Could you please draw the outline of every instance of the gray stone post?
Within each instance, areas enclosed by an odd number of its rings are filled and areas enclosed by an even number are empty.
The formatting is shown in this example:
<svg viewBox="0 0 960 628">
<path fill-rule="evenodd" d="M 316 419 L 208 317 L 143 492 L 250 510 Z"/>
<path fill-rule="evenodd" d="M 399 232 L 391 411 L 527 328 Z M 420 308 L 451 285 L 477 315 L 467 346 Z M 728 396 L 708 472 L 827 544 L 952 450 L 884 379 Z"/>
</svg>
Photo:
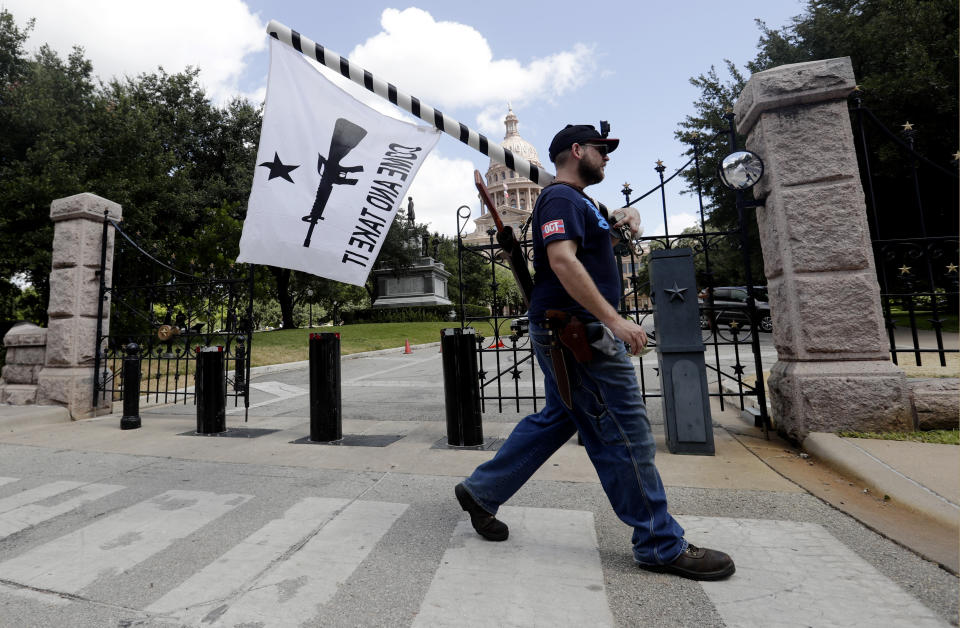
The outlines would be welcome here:
<svg viewBox="0 0 960 628">
<path fill-rule="evenodd" d="M 37 400 L 37 378 L 44 365 L 47 330 L 28 322 L 22 322 L 13 326 L 6 334 L 3 339 L 6 350 L 5 362 L 0 379 L 0 404 L 23 405 L 35 404 Z"/>
<path fill-rule="evenodd" d="M 849 57 L 781 66 L 752 75 L 734 108 L 739 132 L 748 136 L 747 148 L 759 154 L 765 162 L 765 175 L 754 189 L 756 198 L 765 198 L 765 207 L 758 208 L 757 215 L 774 324 L 773 338 L 779 356 L 769 377 L 770 397 L 778 431 L 800 442 L 813 431 L 912 429 L 911 401 L 903 372 L 890 362 L 863 195 L 846 99 L 856 85 Z"/>
<path fill-rule="evenodd" d="M 120 220 L 123 212 L 120 205 L 87 192 L 52 201 L 50 219 L 55 223 L 48 313 L 47 344 L 44 365 L 38 376 L 38 403 L 42 405 L 59 405 L 67 407 L 73 419 L 86 418 L 112 409 L 112 401 L 107 399 L 94 408 L 93 383 L 99 292 L 99 275 L 104 213 L 109 212 L 111 219 Z M 114 232 L 108 228 L 105 285 L 111 282 Z M 109 303 L 104 303 L 103 333 L 109 326 Z"/>
</svg>

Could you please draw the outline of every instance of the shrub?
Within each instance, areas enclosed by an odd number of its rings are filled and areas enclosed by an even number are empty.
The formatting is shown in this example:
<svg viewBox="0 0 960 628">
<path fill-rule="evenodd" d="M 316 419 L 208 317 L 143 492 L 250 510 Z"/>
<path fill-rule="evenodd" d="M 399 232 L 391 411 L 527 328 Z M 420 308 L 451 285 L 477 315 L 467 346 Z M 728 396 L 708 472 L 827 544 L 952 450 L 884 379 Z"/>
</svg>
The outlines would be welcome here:
<svg viewBox="0 0 960 628">
<path fill-rule="evenodd" d="M 423 306 L 392 308 L 372 308 L 344 311 L 341 318 L 345 324 L 436 321 L 449 321 L 449 313 L 451 309 L 455 310 L 459 316 L 459 307 L 454 305 L 448 306 L 441 306 Z M 469 304 L 464 306 L 465 316 L 486 316 L 490 314 L 487 307 Z"/>
</svg>

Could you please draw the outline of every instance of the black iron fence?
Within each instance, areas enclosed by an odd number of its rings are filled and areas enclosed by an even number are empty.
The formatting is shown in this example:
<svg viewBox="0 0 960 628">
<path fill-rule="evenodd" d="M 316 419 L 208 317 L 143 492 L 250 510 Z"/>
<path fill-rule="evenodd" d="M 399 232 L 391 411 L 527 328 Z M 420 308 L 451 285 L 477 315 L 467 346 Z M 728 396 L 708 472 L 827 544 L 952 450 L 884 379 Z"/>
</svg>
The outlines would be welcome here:
<svg viewBox="0 0 960 628">
<path fill-rule="evenodd" d="M 242 399 L 245 407 L 249 406 L 249 360 L 252 337 L 252 309 L 253 267 L 248 266 L 242 270 L 231 268 L 224 277 L 208 277 L 191 265 L 188 273 L 160 261 L 142 247 L 114 221 L 105 216 L 100 281 L 100 312 L 98 322 L 103 320 L 103 308 L 109 299 L 110 317 L 106 329 L 98 324 L 96 349 L 94 394 L 97 400 L 119 401 L 134 393 L 149 403 L 196 403 L 195 382 L 198 353 L 202 347 L 218 347 L 224 354 L 227 397 L 236 407 Z M 137 356 L 140 363 L 138 384 L 126 381 L 121 367 L 124 356 Z M 109 229 L 116 233 L 112 285 L 107 285 L 105 267 Z M 129 272 L 116 272 L 133 265 L 135 257 L 138 269 L 149 268 L 143 275 L 133 278 Z"/>
<path fill-rule="evenodd" d="M 728 231 L 710 231 L 700 182 L 703 149 L 714 142 L 729 142 L 732 151 L 734 144 L 731 115 L 731 129 L 694 145 L 691 158 L 667 177 L 665 164 L 658 161 L 654 169 L 660 181 L 645 193 L 631 200 L 632 189 L 626 184 L 623 190 L 627 205 L 634 205 L 659 193 L 659 202 L 664 221 L 664 234 L 645 235 L 636 239 L 637 246 L 620 243 L 615 250 L 622 286 L 619 312 L 647 329 L 650 342 L 645 352 L 637 357 L 640 385 L 645 398 L 661 398 L 658 361 L 654 353 L 657 343 L 649 292 L 650 283 L 647 271 L 647 255 L 651 248 L 692 247 L 697 258 L 698 288 L 701 295 L 702 333 L 708 352 L 706 361 L 709 379 L 717 385 L 710 391 L 723 405 L 732 399 L 743 410 L 748 407 L 747 399 L 754 398 L 758 424 L 769 428 L 761 355 L 761 334 L 770 329 L 761 330 L 762 316 L 757 307 L 758 298 L 750 276 L 751 253 L 746 232 L 745 212 L 753 205 L 737 192 L 739 227 Z M 461 325 L 490 330 L 491 335 L 477 334 L 478 367 L 483 411 L 519 411 L 529 409 L 523 402 L 532 402 L 534 411 L 545 398 L 538 382 L 534 354 L 526 332 L 526 319 L 520 303 L 493 297 L 490 317 L 464 317 L 461 295 Z M 713 299 L 717 273 L 711 263 L 711 252 L 725 244 L 740 251 L 749 298 L 740 304 L 718 303 Z M 698 227 L 679 233 L 669 233 L 666 187 L 683 172 L 692 172 L 697 183 Z M 463 237 L 470 218 L 469 208 L 463 207 L 458 214 L 458 256 L 461 269 L 467 256 L 479 256 L 490 266 L 491 294 L 498 295 L 497 267 L 507 267 L 499 258 L 493 231 L 488 232 L 489 242 L 481 245 L 464 245 Z M 517 234 L 528 260 L 532 260 L 532 240 L 528 235 L 529 217 Z M 466 293 L 460 277 L 460 295 Z"/>
<path fill-rule="evenodd" d="M 856 90 L 851 101 L 851 109 L 872 238 L 875 264 L 892 361 L 899 364 L 905 355 L 918 366 L 934 361 L 945 367 L 947 353 L 957 353 L 956 335 L 946 340 L 945 333 L 957 333 L 958 305 L 958 193 L 957 154 L 949 168 L 920 154 L 915 147 L 918 129 L 906 121 L 899 134 L 890 131 L 863 103 L 862 93 Z"/>
</svg>

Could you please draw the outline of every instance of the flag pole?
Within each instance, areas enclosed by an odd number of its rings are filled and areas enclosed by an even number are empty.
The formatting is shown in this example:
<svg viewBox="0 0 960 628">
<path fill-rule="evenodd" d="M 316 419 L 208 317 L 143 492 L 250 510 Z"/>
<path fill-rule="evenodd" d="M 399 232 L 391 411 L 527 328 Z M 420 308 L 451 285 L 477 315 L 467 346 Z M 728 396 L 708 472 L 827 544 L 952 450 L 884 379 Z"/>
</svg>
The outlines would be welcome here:
<svg viewBox="0 0 960 628">
<path fill-rule="evenodd" d="M 271 20 L 267 26 L 268 33 L 274 38 L 341 75 L 455 138 L 493 160 L 503 164 L 523 177 L 544 186 L 553 181 L 554 175 L 494 142 L 490 142 L 486 137 L 438 110 L 423 103 L 417 98 L 400 91 L 393 85 L 374 76 L 369 72 L 275 20 Z"/>
</svg>

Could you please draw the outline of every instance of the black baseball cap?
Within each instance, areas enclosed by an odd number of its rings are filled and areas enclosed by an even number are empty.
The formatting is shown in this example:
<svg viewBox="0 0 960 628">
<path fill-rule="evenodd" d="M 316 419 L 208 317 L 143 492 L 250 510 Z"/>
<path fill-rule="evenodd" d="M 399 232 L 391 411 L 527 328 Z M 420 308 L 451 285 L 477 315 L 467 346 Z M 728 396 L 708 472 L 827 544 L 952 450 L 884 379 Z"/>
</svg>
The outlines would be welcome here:
<svg viewBox="0 0 960 628">
<path fill-rule="evenodd" d="M 568 125 L 554 136 L 549 148 L 549 158 L 553 162 L 558 154 L 569 148 L 574 144 L 594 143 L 605 144 L 608 152 L 612 152 L 619 146 L 619 139 L 605 137 L 592 125 Z"/>
</svg>

